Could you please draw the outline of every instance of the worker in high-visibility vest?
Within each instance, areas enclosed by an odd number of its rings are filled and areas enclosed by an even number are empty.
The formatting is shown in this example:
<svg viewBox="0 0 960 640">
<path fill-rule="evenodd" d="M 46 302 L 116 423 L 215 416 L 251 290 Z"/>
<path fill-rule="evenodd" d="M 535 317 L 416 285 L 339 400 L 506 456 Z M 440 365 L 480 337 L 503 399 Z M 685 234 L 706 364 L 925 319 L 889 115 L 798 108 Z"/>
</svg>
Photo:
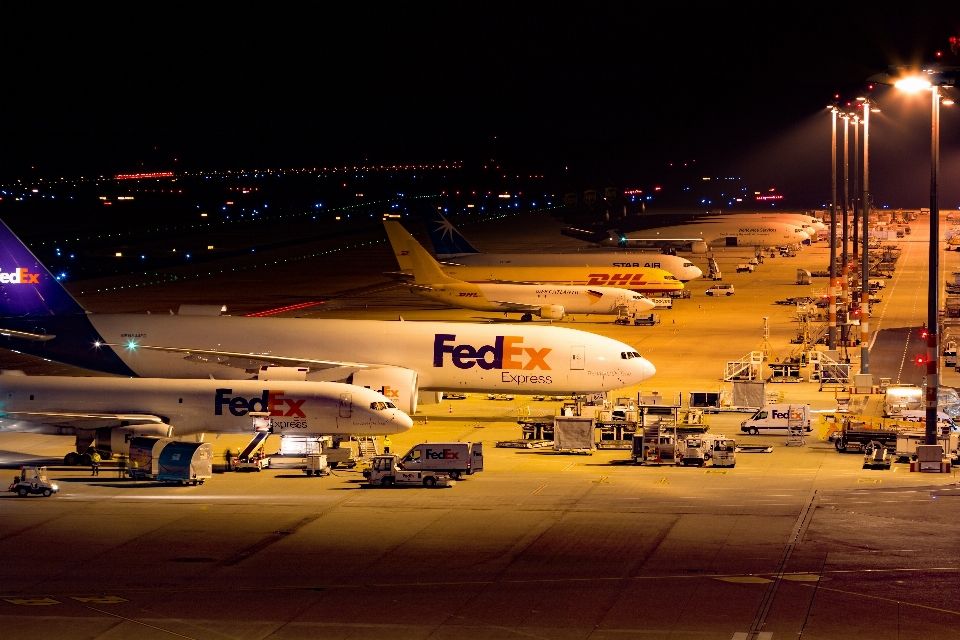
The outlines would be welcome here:
<svg viewBox="0 0 960 640">
<path fill-rule="evenodd" d="M 384 439 L 384 453 L 390 453 L 390 448 L 392 443 L 388 435 Z"/>
</svg>

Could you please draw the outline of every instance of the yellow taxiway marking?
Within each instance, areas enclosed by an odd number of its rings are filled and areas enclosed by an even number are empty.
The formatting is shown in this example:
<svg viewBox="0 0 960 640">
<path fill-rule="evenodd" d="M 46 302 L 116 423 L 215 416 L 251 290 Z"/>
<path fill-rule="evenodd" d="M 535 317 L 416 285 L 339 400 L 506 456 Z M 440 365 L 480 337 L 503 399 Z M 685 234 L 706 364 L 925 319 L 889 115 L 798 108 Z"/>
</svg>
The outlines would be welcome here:
<svg viewBox="0 0 960 640">
<path fill-rule="evenodd" d="M 69 596 L 74 600 L 85 603 L 111 604 L 116 603 L 127 602 L 127 599 L 117 596 Z"/>
<path fill-rule="evenodd" d="M 816 574 L 784 574 L 781 579 L 800 582 L 816 582 L 820 580 L 820 576 Z"/>
<path fill-rule="evenodd" d="M 705 469 L 704 474 L 719 474 L 723 475 L 728 473 L 728 471 L 726 470 L 706 470 Z"/>
<path fill-rule="evenodd" d="M 608 484 L 610 483 L 608 477 L 609 476 L 601 476 L 599 480 L 591 481 L 592 483 L 599 484 Z"/>
<path fill-rule="evenodd" d="M 545 484 L 543 485 L 542 485 L 533 492 L 533 495 L 536 495 L 548 485 Z"/>
<path fill-rule="evenodd" d="M 826 587 L 818 584 L 817 589 L 857 596 L 872 599 L 894 603 L 901 605 L 926 609 L 956 615 L 960 615 L 960 611 L 947 609 L 909 602 L 878 596 L 839 589 Z M 811 587 L 814 585 L 806 585 Z"/>
<path fill-rule="evenodd" d="M 668 485 L 672 483 L 668 482 L 666 477 L 662 477 L 660 480 L 652 483 L 651 484 L 655 484 Z"/>
<path fill-rule="evenodd" d="M 184 638 L 187 640 L 198 640 L 190 636 L 183 635 L 160 627 L 149 624 L 113 613 L 92 607 L 88 606 L 87 608 L 107 615 L 160 631 L 177 637 Z"/>
<path fill-rule="evenodd" d="M 718 577 L 714 579 L 726 582 L 744 584 L 764 584 L 772 582 L 772 579 L 763 578 L 756 576 L 732 576 L 728 577 Z"/>
<path fill-rule="evenodd" d="M 881 479 L 869 478 L 858 478 L 856 483 L 869 483 L 878 484 L 882 482 L 882 480 Z"/>
<path fill-rule="evenodd" d="M 52 598 L 46 597 L 40 598 L 5 598 L 4 600 L 12 604 L 30 606 L 39 606 L 60 604 L 61 602 Z"/>
</svg>

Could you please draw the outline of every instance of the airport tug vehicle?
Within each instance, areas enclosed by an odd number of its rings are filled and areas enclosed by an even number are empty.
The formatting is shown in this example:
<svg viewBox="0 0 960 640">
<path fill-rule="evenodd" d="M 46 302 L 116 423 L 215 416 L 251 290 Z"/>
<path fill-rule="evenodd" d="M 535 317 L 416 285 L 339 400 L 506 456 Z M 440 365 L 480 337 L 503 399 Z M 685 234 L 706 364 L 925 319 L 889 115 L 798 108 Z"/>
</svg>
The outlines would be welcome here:
<svg viewBox="0 0 960 640">
<path fill-rule="evenodd" d="M 46 467 L 35 467 L 21 466 L 20 473 L 14 480 L 8 488 L 9 491 L 17 493 L 21 497 L 25 497 L 30 494 L 40 494 L 46 498 L 59 491 L 58 485 L 49 481 L 46 475 Z"/>
<path fill-rule="evenodd" d="M 450 486 L 447 474 L 426 470 L 405 470 L 401 468 L 399 455 L 385 454 L 374 457 L 370 468 L 362 472 L 371 487 L 414 486 L 421 486 L 430 488 Z"/>
</svg>

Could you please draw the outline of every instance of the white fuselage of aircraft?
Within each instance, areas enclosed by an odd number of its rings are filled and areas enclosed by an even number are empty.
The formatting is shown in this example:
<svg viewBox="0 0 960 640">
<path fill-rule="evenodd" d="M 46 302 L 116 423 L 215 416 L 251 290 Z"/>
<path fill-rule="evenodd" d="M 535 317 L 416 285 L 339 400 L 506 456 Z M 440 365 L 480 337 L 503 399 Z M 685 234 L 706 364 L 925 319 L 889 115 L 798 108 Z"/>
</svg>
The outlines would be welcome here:
<svg viewBox="0 0 960 640">
<path fill-rule="evenodd" d="M 273 434 L 303 436 L 330 435 L 351 435 L 370 436 L 396 434 L 411 429 L 412 420 L 380 393 L 359 386 L 328 382 L 92 377 L 31 376 L 1 375 L 0 380 L 0 429 L 46 433 L 66 433 L 78 429 L 91 429 L 122 424 L 156 435 L 179 437 L 199 433 L 253 433 L 255 428 L 251 413 L 264 415 Z"/>
<path fill-rule="evenodd" d="M 546 285 L 460 282 L 456 283 L 441 283 L 424 287 L 417 287 L 412 290 L 427 298 L 463 308 L 481 311 L 510 312 L 536 314 L 545 319 L 560 319 L 569 314 L 636 314 L 651 310 L 656 306 L 649 298 L 630 290 L 612 287 L 577 285 Z"/>
<path fill-rule="evenodd" d="M 795 223 L 764 220 L 741 219 L 725 221 L 702 220 L 687 224 L 634 231 L 602 241 L 600 245 L 625 247 L 640 246 L 654 246 L 675 243 L 704 243 L 708 246 L 772 246 L 801 243 L 809 239 L 809 235 L 803 231 L 800 225 Z"/>
<path fill-rule="evenodd" d="M 652 253 L 584 251 L 580 253 L 550 254 L 490 254 L 484 253 L 457 255 L 437 255 L 442 262 L 470 266 L 584 266 L 613 269 L 620 268 L 651 268 L 662 269 L 684 282 L 699 278 L 703 275 L 702 271 L 688 259 L 680 256 Z"/>
<path fill-rule="evenodd" d="M 547 393 L 560 394 L 613 390 L 642 382 L 655 374 L 655 368 L 629 345 L 595 334 L 555 326 L 356 320 L 182 316 L 139 314 L 90 314 L 86 316 L 104 341 L 132 372 L 143 377 L 242 379 L 251 377 L 250 371 L 266 363 L 311 367 L 307 379 L 340 380 L 354 370 L 357 376 L 374 367 L 401 368 L 415 373 L 413 384 L 421 389 L 441 391 Z M 91 351 L 100 347 L 90 343 Z"/>
</svg>

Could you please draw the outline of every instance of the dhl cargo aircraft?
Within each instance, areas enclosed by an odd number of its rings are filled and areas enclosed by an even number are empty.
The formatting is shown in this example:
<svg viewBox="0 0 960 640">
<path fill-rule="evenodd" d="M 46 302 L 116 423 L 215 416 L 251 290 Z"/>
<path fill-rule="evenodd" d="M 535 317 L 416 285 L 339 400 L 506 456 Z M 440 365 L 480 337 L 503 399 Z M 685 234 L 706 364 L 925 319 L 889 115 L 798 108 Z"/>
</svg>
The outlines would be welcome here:
<svg viewBox="0 0 960 640">
<path fill-rule="evenodd" d="M 384 222 L 392 246 L 402 266 L 409 261 L 414 277 L 410 287 L 412 291 L 429 299 L 462 308 L 488 312 L 521 313 L 523 321 L 530 321 L 534 313 L 545 319 L 558 320 L 569 314 L 637 314 L 654 308 L 655 304 L 641 294 L 626 289 L 598 286 L 568 285 L 542 285 L 515 283 L 471 283 L 453 278 L 444 273 L 439 263 L 397 222 L 388 220 Z"/>
<path fill-rule="evenodd" d="M 545 265 L 531 266 L 495 265 L 474 266 L 440 265 L 444 274 L 452 278 L 472 283 L 499 283 L 568 286 L 575 285 L 597 287 L 603 286 L 626 289 L 641 293 L 664 293 L 681 290 L 685 287 L 681 281 L 663 269 L 634 266 L 609 268 L 581 266 L 551 266 Z M 413 265 L 407 248 L 393 246 L 402 274 L 412 275 Z M 390 224 L 400 224 L 390 220 Z"/>
<path fill-rule="evenodd" d="M 553 326 L 354 320 L 234 317 L 230 316 L 87 313 L 12 232 L 0 222 L 0 347 L 87 369 L 131 377 L 252 379 L 262 366 L 307 367 L 306 381 L 347 382 L 377 390 L 404 411 L 415 412 L 420 390 L 498 393 L 563 394 L 609 391 L 639 383 L 655 374 L 655 367 L 627 344 L 591 333 Z"/>
<path fill-rule="evenodd" d="M 703 272 L 687 258 L 659 253 L 588 251 L 573 253 L 519 253 L 503 254 L 481 253 L 466 239 L 442 213 L 429 211 L 424 220 L 438 259 L 445 264 L 452 266 L 548 266 L 556 267 L 587 266 L 608 269 L 634 268 L 638 267 L 663 269 L 683 282 L 701 278 Z"/>
</svg>

